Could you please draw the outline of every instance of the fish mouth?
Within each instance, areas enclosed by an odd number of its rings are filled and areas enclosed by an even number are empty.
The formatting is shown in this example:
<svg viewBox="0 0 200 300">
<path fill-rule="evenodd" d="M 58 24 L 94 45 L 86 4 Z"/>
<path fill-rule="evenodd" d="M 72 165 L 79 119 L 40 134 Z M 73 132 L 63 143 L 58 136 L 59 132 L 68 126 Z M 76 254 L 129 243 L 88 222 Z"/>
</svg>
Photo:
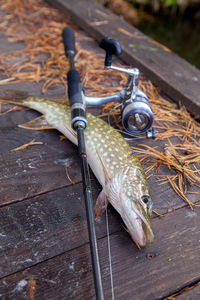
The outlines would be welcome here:
<svg viewBox="0 0 200 300">
<path fill-rule="evenodd" d="M 134 209 L 129 215 L 124 218 L 124 221 L 127 227 L 127 230 L 130 235 L 132 239 L 138 247 L 139 249 L 142 247 L 146 246 L 147 242 L 151 242 L 150 243 L 154 241 L 154 235 L 151 227 L 150 220 L 148 216 L 145 211 L 143 212 L 137 211 Z"/>
</svg>

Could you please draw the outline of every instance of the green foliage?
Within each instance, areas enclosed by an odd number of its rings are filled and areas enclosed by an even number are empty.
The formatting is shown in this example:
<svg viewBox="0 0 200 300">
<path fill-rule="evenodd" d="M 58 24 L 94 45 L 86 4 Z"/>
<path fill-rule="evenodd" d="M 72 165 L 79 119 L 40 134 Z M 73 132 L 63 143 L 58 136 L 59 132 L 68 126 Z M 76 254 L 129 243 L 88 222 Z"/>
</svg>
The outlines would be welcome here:
<svg viewBox="0 0 200 300">
<path fill-rule="evenodd" d="M 200 21 L 190 18 L 180 18 L 176 16 L 175 18 L 171 16 L 163 18 L 162 14 L 156 14 L 156 16 L 151 23 L 150 18 L 140 18 L 140 22 L 137 23 L 137 28 L 150 37 L 162 44 L 166 46 L 170 49 L 184 58 L 192 64 L 199 68 L 200 68 L 200 33 Z"/>
<path fill-rule="evenodd" d="M 199 0 L 128 0 L 131 2 L 144 5 L 149 5 L 153 8 L 157 8 L 164 7 L 168 8 L 173 7 L 179 7 L 181 9 L 193 4 L 196 4 L 200 2 Z"/>
<path fill-rule="evenodd" d="M 164 1 L 165 5 L 170 6 L 177 5 L 177 0 L 164 0 L 163 3 Z"/>
</svg>

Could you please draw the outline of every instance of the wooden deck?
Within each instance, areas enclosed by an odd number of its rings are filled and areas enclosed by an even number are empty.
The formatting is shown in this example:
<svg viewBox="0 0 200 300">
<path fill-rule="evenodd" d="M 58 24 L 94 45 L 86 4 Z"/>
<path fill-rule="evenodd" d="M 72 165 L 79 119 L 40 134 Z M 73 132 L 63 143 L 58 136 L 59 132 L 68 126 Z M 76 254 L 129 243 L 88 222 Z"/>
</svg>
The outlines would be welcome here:
<svg viewBox="0 0 200 300">
<path fill-rule="evenodd" d="M 181 58 L 160 45 L 142 33 L 131 25 L 127 24 L 123 19 L 118 17 L 94 1 L 88 0 L 76 0 L 72 7 L 70 0 L 45 0 L 49 3 L 58 8 L 68 16 L 77 21 L 75 23 L 85 30 L 99 42 L 104 36 L 110 36 L 119 41 L 122 49 L 122 53 L 121 57 L 127 64 L 131 64 L 141 69 L 148 78 L 159 87 L 176 102 L 181 101 L 193 115 L 200 117 L 200 71 L 196 68 Z"/>
<path fill-rule="evenodd" d="M 48 131 L 29 131 L 16 126 L 34 118 L 39 113 L 29 110 L 23 110 L 0 115 L 0 122 L 0 235 L 0 300 L 23 299 L 51 300 L 72 299 L 95 299 L 95 295 L 84 203 L 82 192 L 81 177 L 77 148 L 67 140 L 61 141 L 59 132 L 54 130 Z M 139 251 L 122 226 L 121 218 L 112 207 L 108 208 L 115 299 L 123 300 L 144 300 L 167 299 L 170 295 L 189 287 L 175 299 L 188 300 L 200 300 L 200 288 L 197 284 L 200 280 L 200 236 L 199 232 L 200 222 L 200 209 L 191 211 L 168 185 L 158 185 L 152 176 L 149 181 L 155 209 L 164 214 L 162 218 L 154 215 L 152 223 L 155 234 L 155 242 Z M 111 299 L 111 295 L 105 214 L 96 225 L 105 299 Z M 8 85 L 10 89 L 16 89 L 36 95 L 41 96 L 39 87 L 35 82 L 15 85 Z M 4 34 L 0 31 L 0 52 L 21 48 L 21 43 L 9 44 Z M 9 150 L 27 143 L 33 139 L 44 144 L 34 145 L 23 150 L 13 152 Z M 47 92 L 46 97 L 64 96 L 64 91 L 59 86 Z M 92 174 L 92 182 L 94 202 L 101 188 Z M 88 47 L 94 51 L 99 51 L 96 42 L 84 41 L 84 47 Z M 198 195 L 193 194 L 190 199 L 198 204 L 200 199 Z M 76 183 L 72 185 L 65 172 L 66 165 L 71 178 Z M 7 90 L 8 86 L 2 86 L 1 90 L 2 94 Z M 0 72 L 0 79 L 4 78 Z M 150 144 L 155 142 L 145 141 Z M 34 290 L 33 297 L 30 293 Z"/>
</svg>

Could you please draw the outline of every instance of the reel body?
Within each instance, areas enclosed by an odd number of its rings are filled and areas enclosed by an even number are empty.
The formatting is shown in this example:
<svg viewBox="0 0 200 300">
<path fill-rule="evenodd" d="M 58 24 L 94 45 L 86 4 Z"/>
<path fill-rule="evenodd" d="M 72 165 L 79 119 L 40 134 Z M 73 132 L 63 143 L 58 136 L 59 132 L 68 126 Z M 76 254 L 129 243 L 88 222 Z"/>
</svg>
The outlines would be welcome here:
<svg viewBox="0 0 200 300">
<path fill-rule="evenodd" d="M 139 70 L 136 68 L 123 68 L 112 65 L 112 55 L 120 56 L 121 50 L 119 43 L 114 40 L 110 38 L 106 37 L 100 42 L 100 47 L 104 49 L 106 53 L 105 60 L 105 68 L 114 70 L 120 72 L 126 73 L 129 77 L 128 87 L 124 89 L 119 93 L 105 97 L 88 97 L 84 96 L 84 101 L 85 105 L 97 105 L 104 104 L 110 102 L 117 102 L 120 104 L 116 106 L 121 108 L 122 124 L 126 134 L 130 136 L 138 136 L 146 133 L 146 138 L 155 138 L 156 136 L 154 130 L 152 126 L 154 117 L 148 98 L 137 86 L 137 82 L 139 75 Z"/>
</svg>

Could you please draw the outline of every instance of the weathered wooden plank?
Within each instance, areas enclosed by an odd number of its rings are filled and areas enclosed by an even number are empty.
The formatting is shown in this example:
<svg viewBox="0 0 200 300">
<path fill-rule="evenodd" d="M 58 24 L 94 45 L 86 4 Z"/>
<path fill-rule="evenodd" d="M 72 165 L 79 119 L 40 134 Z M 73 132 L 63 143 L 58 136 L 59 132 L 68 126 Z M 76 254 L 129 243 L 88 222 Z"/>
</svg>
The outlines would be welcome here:
<svg viewBox="0 0 200 300">
<path fill-rule="evenodd" d="M 156 232 L 156 239 L 154 243 L 139 251 L 125 232 L 119 232 L 111 235 L 112 262 L 115 291 L 115 299 L 140 299 L 151 300 L 160 299 L 178 289 L 194 282 L 199 278 L 200 265 L 199 256 L 200 246 L 198 229 L 200 225 L 199 211 L 191 213 L 188 207 L 167 215 L 163 219 L 155 218 L 153 226 Z M 77 248 L 37 265 L 7 277 L 0 280 L 0 289 L 1 299 L 26 299 L 29 280 L 35 280 L 36 285 L 34 299 L 94 299 L 94 292 L 89 248 L 87 244 Z M 99 240 L 101 264 L 105 297 L 108 300 L 111 296 L 108 265 L 107 238 Z"/>
<path fill-rule="evenodd" d="M 46 145 L 35 145 L 26 149 L 14 152 L 5 152 L 0 155 L 0 163 L 1 167 L 0 174 L 1 185 L 0 194 L 0 206 L 13 202 L 18 201 L 43 193 L 66 186 L 71 184 L 70 180 L 67 178 L 65 168 L 67 167 L 68 172 L 75 182 L 81 181 L 79 160 L 76 147 L 71 144 L 72 143 L 66 142 L 66 152 L 56 147 L 55 143 L 49 143 Z"/>
<path fill-rule="evenodd" d="M 10 90 L 14 90 L 23 92 L 27 92 L 29 95 L 40 96 L 40 97 L 44 96 L 41 92 L 41 89 L 42 85 L 35 82 L 22 82 L 24 83 L 19 83 L 17 84 L 11 83 L 8 85 L 1 85 L 0 95 L 2 95 L 4 91 Z M 7 36 L 5 36 L 4 32 L 0 31 L 0 53 L 6 53 L 10 54 L 10 52 L 11 52 L 23 49 L 25 45 L 21 42 L 10 43 Z M 61 85 L 55 85 L 46 91 L 45 96 L 45 97 L 52 98 L 56 98 L 63 97 L 65 94 L 65 90 L 64 86 L 60 84 Z M 19 63 L 21 61 L 22 65 L 23 64 L 24 58 L 23 56 L 19 56 L 15 62 Z M 37 56 L 38 62 L 44 60 L 45 56 L 44 54 Z M 0 72 L 0 80 L 7 78 L 3 73 L 4 72 Z"/>
<path fill-rule="evenodd" d="M 189 290 L 184 292 L 184 293 L 180 295 L 175 298 L 177 300 L 199 300 L 200 298 L 200 285 L 198 286 L 197 286 Z"/>
<path fill-rule="evenodd" d="M 35 156 L 38 157 L 37 153 L 41 155 L 41 151 L 36 152 L 32 150 L 27 154 L 31 154 L 31 158 L 29 157 L 26 163 L 26 155 L 21 154 L 19 159 L 14 156 L 16 161 L 21 162 L 16 175 L 13 179 L 16 183 L 11 185 L 13 177 L 9 174 L 13 171 L 13 158 L 12 156 L 10 168 L 7 169 L 3 168 L 8 179 L 5 189 L 2 183 L 1 199 L 7 196 L 6 203 L 11 203 L 13 195 L 17 201 L 42 193 L 42 195 L 11 205 L 3 207 L 0 210 L 1 245 L 1 276 L 4 276 L 51 257 L 57 254 L 82 245 L 87 241 L 87 229 L 84 206 L 82 198 L 82 189 L 80 185 L 74 185 L 60 190 L 61 184 L 66 185 L 71 184 L 67 181 L 62 164 L 60 172 L 55 165 L 44 166 L 44 161 L 39 162 L 36 170 L 34 169 L 35 163 Z M 172 190 L 168 191 L 168 186 L 157 186 L 153 183 L 153 192 L 152 197 L 155 208 L 159 211 L 167 212 L 169 208 L 173 209 L 181 207 L 185 204 L 176 196 L 175 198 Z M 112 231 L 120 230 L 122 221 L 114 209 L 110 207 L 111 211 L 110 219 Z M 93 194 L 94 204 L 97 196 L 101 189 L 96 180 L 92 180 Z M 98 236 L 105 236 L 105 227 L 104 216 L 97 227 Z M 77 173 L 78 166 L 73 169 L 73 163 L 72 168 L 68 168 L 71 176 L 75 181 Z M 61 163 L 66 163 L 67 159 L 58 158 L 56 154 L 55 160 Z M 53 159 L 51 151 L 47 151 L 51 158 L 45 157 L 45 162 Z M 47 193 L 43 193 L 53 189 L 60 189 Z M 24 170 L 28 170 L 28 176 L 24 174 Z M 26 166 L 32 163 L 30 170 Z M 35 257 L 32 253 L 39 253 Z M 63 234 L 67 239 L 67 245 Z M 49 232 L 49 227 L 53 230 Z M 57 217 L 57 221 L 53 220 Z M 55 232 L 57 237 L 55 240 Z"/>
<path fill-rule="evenodd" d="M 0 195 L 1 203 L 10 205 L 0 209 L 3 244 L 1 249 L 3 254 L 1 258 L 2 276 L 15 272 L 26 266 L 32 265 L 37 262 L 55 255 L 62 249 L 62 252 L 81 245 L 88 241 L 83 231 L 87 228 L 85 217 L 85 209 L 79 211 L 80 201 L 79 197 L 83 195 L 81 186 L 73 185 L 66 189 L 59 189 L 63 186 L 71 185 L 70 181 L 66 178 L 65 167 L 67 164 L 70 177 L 76 182 L 81 180 L 80 168 L 78 158 L 72 144 L 66 147 L 67 155 L 62 147 L 58 151 L 54 144 L 49 143 L 44 146 L 40 145 L 21 151 L 4 153 L 0 156 L 2 165 L 1 174 L 2 178 Z M 166 214 L 169 208 L 173 210 L 184 206 L 185 204 L 173 191 L 168 185 L 158 185 L 152 176 L 149 180 L 155 210 Z M 121 226 L 121 220 L 116 212 L 112 208 L 112 231 L 120 230 Z M 60 221 L 52 227 L 50 215 L 54 220 L 54 215 L 58 217 L 64 213 L 65 222 L 60 224 Z M 94 194 L 94 202 L 101 189 L 95 178 L 92 182 Z M 63 238 L 63 233 L 67 228 L 71 231 L 66 234 L 69 243 L 66 247 L 61 241 L 66 242 Z M 54 238 L 48 230 L 51 226 L 52 232 L 56 233 L 58 240 L 54 242 Z M 99 230 L 102 237 L 101 233 L 105 234 L 105 224 L 102 228 L 103 219 Z M 11 205 L 10 203 L 14 201 L 19 201 L 28 198 L 32 198 L 25 201 Z M 197 203 L 198 199 L 194 193 L 191 200 Z M 40 252 L 40 256 L 34 257 L 32 252 Z M 16 246 L 16 256 L 13 248 L 14 243 Z M 41 193 L 40 196 L 33 198 L 32 197 Z M 46 193 L 55 189 L 58 191 Z M 40 237 L 35 239 L 39 232 Z M 31 253 L 30 250 L 30 240 L 31 242 Z M 70 152 L 74 151 L 74 156 Z M 19 256 L 19 259 L 13 259 Z M 70 210 L 68 206 L 70 202 Z"/>
<path fill-rule="evenodd" d="M 174 100 L 178 102 L 181 101 L 192 114 L 200 116 L 200 71 L 176 55 L 168 52 L 159 47 L 152 44 L 150 39 L 136 29 L 95 2 L 90 0 L 76 1 L 71 6 L 71 1 L 67 0 L 45 0 L 49 3 L 58 8 L 68 16 L 75 20 L 77 25 L 81 27 L 99 42 L 104 36 L 110 36 L 119 41 L 122 48 L 122 59 L 127 63 L 140 68 L 148 78 L 158 86 Z M 133 35 L 129 36 L 124 34 L 118 30 L 119 27 Z"/>
<path fill-rule="evenodd" d="M 0 118 L 0 141 L 2 141 L 0 148 L 0 153 L 9 151 L 20 146 L 29 142 L 34 139 L 35 141 L 44 143 L 45 144 L 50 143 L 54 144 L 54 148 L 59 152 L 60 150 L 62 151 L 66 150 L 69 145 L 64 141 L 60 143 L 59 133 L 55 130 L 47 131 L 49 130 L 42 131 L 28 130 L 18 127 L 19 124 L 22 124 L 32 120 L 40 115 L 40 114 L 35 111 L 31 110 L 27 110 L 25 111 L 13 111 L 9 113 L 1 115 Z M 13 105 L 9 105 L 9 109 L 15 108 Z M 6 105 L 5 107 L 7 110 L 8 108 Z"/>
<path fill-rule="evenodd" d="M 1 53 L 5 52 L 8 53 L 13 51 L 14 50 L 13 47 L 13 43 L 10 43 L 8 40 L 7 36 L 5 36 L 5 34 L 1 29 L 0 34 L 0 38 L 1 42 L 0 47 L 0 51 Z M 21 42 L 15 42 L 15 51 L 20 50 L 24 48 L 24 44 Z M 0 79 L 2 75 L 0 72 Z M 2 11 L 1 12 L 2 14 Z"/>
<path fill-rule="evenodd" d="M 64 252 L 84 244 L 88 242 L 88 233 L 84 201 L 82 191 L 82 187 L 79 183 L 72 186 L 44 194 L 25 201 L 4 207 L 0 209 L 0 274 L 1 278 L 38 263 Z M 112 224 L 110 228 L 111 232 L 121 229 L 121 220 L 117 213 L 112 211 L 109 219 Z M 106 235 L 105 221 L 104 217 L 96 224 L 98 237 L 102 237 Z M 100 190 L 99 185 L 93 184 L 94 188 L 93 195 L 95 200 Z"/>
</svg>

